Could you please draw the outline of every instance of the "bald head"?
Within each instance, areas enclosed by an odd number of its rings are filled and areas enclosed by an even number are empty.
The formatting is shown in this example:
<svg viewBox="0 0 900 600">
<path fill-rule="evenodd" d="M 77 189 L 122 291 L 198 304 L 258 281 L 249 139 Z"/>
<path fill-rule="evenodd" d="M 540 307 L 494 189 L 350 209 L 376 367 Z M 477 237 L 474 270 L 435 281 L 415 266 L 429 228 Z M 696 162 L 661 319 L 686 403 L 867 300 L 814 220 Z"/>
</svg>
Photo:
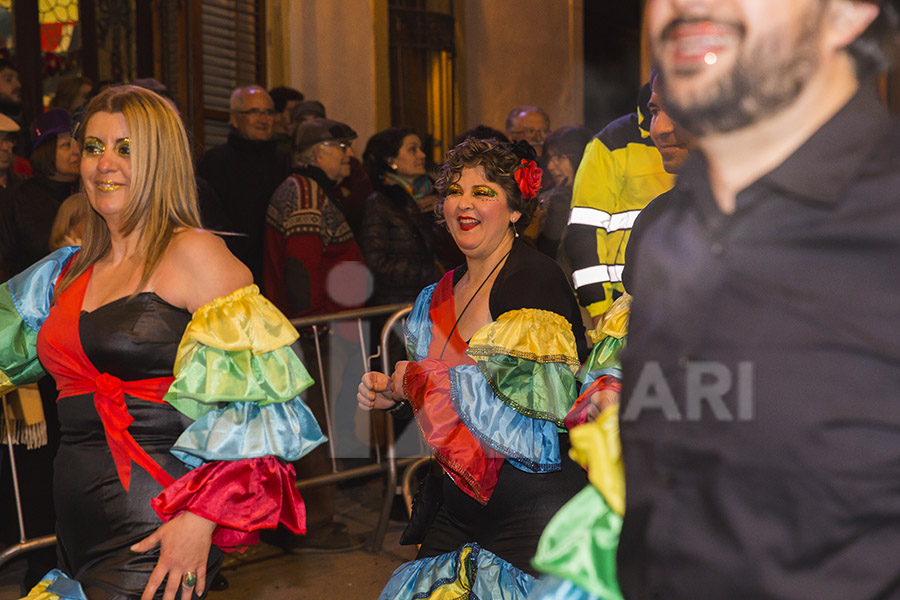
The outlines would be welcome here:
<svg viewBox="0 0 900 600">
<path fill-rule="evenodd" d="M 261 87 L 256 85 L 236 88 L 230 98 L 230 115 L 229 122 L 237 131 L 240 136 L 246 139 L 260 141 L 268 140 L 272 137 L 274 118 L 274 104 L 267 91 Z"/>
</svg>

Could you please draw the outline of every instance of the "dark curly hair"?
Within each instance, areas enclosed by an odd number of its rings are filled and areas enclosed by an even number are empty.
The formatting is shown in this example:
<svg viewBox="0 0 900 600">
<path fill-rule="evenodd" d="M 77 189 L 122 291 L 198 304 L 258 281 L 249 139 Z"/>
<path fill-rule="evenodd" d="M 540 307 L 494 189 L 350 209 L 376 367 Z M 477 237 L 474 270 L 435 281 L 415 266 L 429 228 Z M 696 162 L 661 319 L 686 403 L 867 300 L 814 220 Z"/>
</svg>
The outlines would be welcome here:
<svg viewBox="0 0 900 600">
<path fill-rule="evenodd" d="M 538 198 L 524 199 L 514 176 L 515 171 L 523 167 L 522 160 L 534 160 L 536 155 L 530 145 L 525 142 L 519 142 L 515 145 L 493 139 L 478 139 L 470 137 L 449 151 L 444 162 L 439 168 L 434 188 L 438 195 L 435 210 L 440 220 L 443 218 L 443 205 L 450 186 L 458 181 L 464 168 L 482 167 L 487 180 L 500 186 L 506 194 L 509 209 L 520 212 L 521 216 L 515 227 L 520 231 L 524 231 L 531 222 L 539 203 Z"/>
<path fill-rule="evenodd" d="M 407 127 L 395 127 L 384 130 L 373 135 L 367 142 L 363 155 L 363 164 L 370 181 L 376 185 L 383 179 L 385 173 L 392 171 L 389 164 L 390 159 L 396 158 L 403 145 L 403 140 L 410 135 L 418 135 L 414 129 Z"/>
</svg>

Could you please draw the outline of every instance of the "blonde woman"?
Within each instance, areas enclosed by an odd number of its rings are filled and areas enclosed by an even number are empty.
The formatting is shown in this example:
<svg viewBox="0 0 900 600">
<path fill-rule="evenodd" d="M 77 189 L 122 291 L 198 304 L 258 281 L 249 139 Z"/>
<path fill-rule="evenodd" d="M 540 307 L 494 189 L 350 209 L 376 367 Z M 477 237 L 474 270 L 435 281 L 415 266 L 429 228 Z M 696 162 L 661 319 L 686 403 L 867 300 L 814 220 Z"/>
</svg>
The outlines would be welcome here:
<svg viewBox="0 0 900 600">
<path fill-rule="evenodd" d="M 293 462 L 324 440 L 309 410 L 296 395 L 312 381 L 289 347 L 298 335 L 282 315 L 258 293 L 249 272 L 216 236 L 201 230 L 186 134 L 177 115 L 161 97 L 142 88 L 118 85 L 92 99 L 81 128 L 83 186 L 89 203 L 83 248 L 64 247 L 0 288 L 0 311 L 7 344 L 0 343 L 0 366 L 10 387 L 50 372 L 57 381 L 62 439 L 54 469 L 54 489 L 62 572 L 79 581 L 87 598 L 202 598 L 226 551 L 256 543 L 259 529 L 276 527 L 280 521 L 297 533 L 305 528 L 302 502 L 294 486 Z"/>
</svg>

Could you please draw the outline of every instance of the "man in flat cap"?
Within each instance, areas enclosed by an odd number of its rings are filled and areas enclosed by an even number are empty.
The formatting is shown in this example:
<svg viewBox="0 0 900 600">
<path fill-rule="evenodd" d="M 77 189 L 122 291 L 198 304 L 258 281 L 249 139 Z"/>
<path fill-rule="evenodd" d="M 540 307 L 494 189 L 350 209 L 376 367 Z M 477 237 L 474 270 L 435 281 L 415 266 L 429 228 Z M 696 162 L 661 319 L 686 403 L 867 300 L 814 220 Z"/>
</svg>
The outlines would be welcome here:
<svg viewBox="0 0 900 600">
<path fill-rule="evenodd" d="M 294 138 L 294 156 L 297 166 L 292 173 L 275 191 L 269 204 L 266 221 L 264 282 L 268 297 L 286 314 L 291 317 L 325 314 L 362 305 L 366 299 L 355 286 L 335 278 L 333 271 L 347 269 L 347 265 L 362 264 L 361 253 L 339 204 L 332 192 L 335 184 L 349 174 L 350 158 L 354 156 L 351 143 L 358 135 L 348 125 L 328 119 L 318 118 L 304 122 L 296 128 Z"/>
<path fill-rule="evenodd" d="M 18 138 L 18 134 L 21 128 L 13 119 L 4 114 L 0 113 L 0 188 L 10 188 L 16 183 L 24 179 L 22 175 L 14 172 L 12 168 L 16 158 L 13 152 L 13 150 Z"/>
<path fill-rule="evenodd" d="M 321 315 L 363 306 L 371 289 L 371 281 L 360 250 L 334 193 L 335 185 L 350 173 L 350 160 L 354 155 L 351 144 L 358 134 L 346 124 L 323 118 L 316 118 L 299 124 L 294 133 L 294 156 L 297 166 L 271 197 L 266 219 L 264 277 L 266 295 L 289 317 Z M 343 526 L 334 522 L 334 486 L 319 486 L 303 491 L 307 507 L 308 534 L 302 538 L 272 541 L 291 549 L 298 547 L 337 550 L 360 545 L 362 541 L 347 534 Z M 318 328 L 319 348 L 323 358 L 322 369 L 329 384 L 329 392 L 337 397 L 336 389 L 344 379 L 346 361 L 340 336 L 330 334 L 326 328 Z M 326 474 L 332 469 L 328 446 L 322 445 L 296 464 L 299 478 Z M 305 365 L 315 374 L 317 370 L 315 332 L 301 329 L 299 339 Z M 322 381 L 318 381 L 304 397 L 320 424 L 325 424 L 324 400 L 321 394 Z M 354 372 L 355 382 L 360 374 Z"/>
<path fill-rule="evenodd" d="M 11 259 L 15 251 L 15 240 L 12 211 L 7 190 L 22 180 L 24 176 L 14 172 L 12 167 L 15 160 L 13 150 L 16 144 L 20 126 L 11 118 L 4 114 L 0 113 L 0 281 L 6 281 L 11 274 Z"/>
</svg>

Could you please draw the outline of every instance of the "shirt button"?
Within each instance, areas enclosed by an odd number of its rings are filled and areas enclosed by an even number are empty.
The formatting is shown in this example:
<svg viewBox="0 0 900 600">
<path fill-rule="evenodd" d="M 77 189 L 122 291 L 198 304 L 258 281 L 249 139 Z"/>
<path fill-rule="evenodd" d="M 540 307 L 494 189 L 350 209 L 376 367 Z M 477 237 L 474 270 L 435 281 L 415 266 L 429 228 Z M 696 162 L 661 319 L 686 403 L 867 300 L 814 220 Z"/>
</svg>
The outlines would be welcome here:
<svg viewBox="0 0 900 600">
<path fill-rule="evenodd" d="M 724 255 L 724 246 L 719 242 L 715 242 L 710 246 L 710 251 L 712 255 L 718 257 Z"/>
</svg>

